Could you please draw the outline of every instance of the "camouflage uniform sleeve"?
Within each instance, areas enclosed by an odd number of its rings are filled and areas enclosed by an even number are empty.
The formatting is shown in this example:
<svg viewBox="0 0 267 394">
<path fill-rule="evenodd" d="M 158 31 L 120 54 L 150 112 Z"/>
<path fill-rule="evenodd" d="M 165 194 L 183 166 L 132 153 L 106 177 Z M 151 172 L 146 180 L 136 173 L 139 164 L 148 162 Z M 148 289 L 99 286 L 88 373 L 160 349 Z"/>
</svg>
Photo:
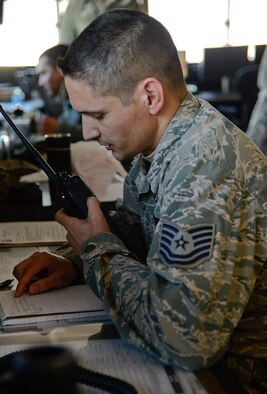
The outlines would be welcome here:
<svg viewBox="0 0 267 394">
<path fill-rule="evenodd" d="M 180 367 L 196 370 L 210 365 L 222 357 L 228 348 L 230 337 L 238 323 L 247 304 L 266 255 L 266 246 L 258 235 L 266 233 L 266 229 L 260 227 L 257 235 L 254 227 L 260 217 L 264 216 L 259 202 L 254 198 L 242 196 L 242 185 L 233 173 L 213 163 L 196 159 L 194 163 L 170 169 L 160 187 L 156 210 L 160 212 L 159 221 L 156 225 L 145 266 L 132 257 L 126 247 L 112 234 L 99 234 L 82 245 L 82 256 L 84 263 L 84 272 L 86 283 L 99 295 L 123 338 L 156 356 L 165 362 L 174 362 Z M 200 245 L 201 258 L 194 259 L 194 249 L 186 253 L 178 253 L 171 246 L 165 254 L 163 244 L 174 244 L 182 249 L 191 244 L 190 237 L 196 239 L 196 245 Z M 170 235 L 164 238 L 165 233 L 174 234 L 175 238 Z M 258 263 L 253 256 L 258 252 Z M 203 233 L 206 238 L 203 244 Z"/>
<path fill-rule="evenodd" d="M 59 256 L 65 257 L 71 260 L 76 266 L 80 272 L 81 273 L 81 277 L 76 280 L 75 283 L 76 284 L 80 283 L 84 283 L 83 272 L 83 262 L 81 258 L 76 254 L 70 245 L 71 244 L 65 243 L 63 244 L 55 250 L 54 254 L 61 255 Z"/>
<path fill-rule="evenodd" d="M 253 140 L 266 156 L 267 156 L 267 89 L 260 91 L 255 105 L 252 112 L 246 132 L 249 137 Z M 267 69 L 266 72 L 267 75 Z"/>
</svg>

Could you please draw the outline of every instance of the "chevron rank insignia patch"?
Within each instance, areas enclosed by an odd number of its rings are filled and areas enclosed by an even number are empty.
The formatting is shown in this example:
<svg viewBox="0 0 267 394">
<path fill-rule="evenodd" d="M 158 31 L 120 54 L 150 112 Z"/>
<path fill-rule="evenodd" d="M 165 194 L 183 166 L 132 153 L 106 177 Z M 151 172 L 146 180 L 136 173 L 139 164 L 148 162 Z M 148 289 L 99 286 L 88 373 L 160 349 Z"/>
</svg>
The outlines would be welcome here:
<svg viewBox="0 0 267 394">
<path fill-rule="evenodd" d="M 163 262 L 171 266 L 176 266 L 182 268 L 192 268 L 202 263 L 211 257 L 214 239 L 214 224 L 203 224 L 192 227 L 186 230 L 182 230 L 177 226 L 171 223 L 163 222 L 161 232 L 159 251 L 159 256 Z"/>
</svg>

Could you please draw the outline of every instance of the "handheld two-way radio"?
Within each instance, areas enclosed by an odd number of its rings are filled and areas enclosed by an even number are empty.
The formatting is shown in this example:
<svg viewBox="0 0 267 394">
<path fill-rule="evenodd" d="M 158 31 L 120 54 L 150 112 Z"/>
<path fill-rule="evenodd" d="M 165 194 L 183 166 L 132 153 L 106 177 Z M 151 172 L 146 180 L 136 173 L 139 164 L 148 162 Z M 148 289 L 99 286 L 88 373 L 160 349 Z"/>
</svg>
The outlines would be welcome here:
<svg viewBox="0 0 267 394">
<path fill-rule="evenodd" d="M 19 129 L 17 127 L 5 111 L 0 104 L 0 112 L 24 144 L 33 157 L 39 167 L 44 171 L 55 186 L 57 198 L 65 210 L 69 215 L 84 219 L 88 216 L 88 211 L 86 202 L 88 197 L 92 196 L 96 197 L 94 192 L 83 181 L 78 175 L 71 176 L 66 172 L 55 172 L 40 153 L 35 148 Z"/>
</svg>

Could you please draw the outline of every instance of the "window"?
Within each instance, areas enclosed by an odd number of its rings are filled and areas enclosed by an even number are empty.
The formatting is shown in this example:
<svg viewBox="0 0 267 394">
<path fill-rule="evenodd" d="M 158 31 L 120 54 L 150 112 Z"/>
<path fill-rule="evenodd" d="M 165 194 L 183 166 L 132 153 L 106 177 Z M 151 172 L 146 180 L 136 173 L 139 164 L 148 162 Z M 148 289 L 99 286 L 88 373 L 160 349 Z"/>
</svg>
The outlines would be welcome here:
<svg viewBox="0 0 267 394">
<path fill-rule="evenodd" d="M 186 51 L 186 57 L 188 62 L 197 62 L 202 60 L 203 48 L 229 45 L 245 45 L 266 44 L 267 40 L 266 24 L 267 6 L 267 0 L 148 0 L 148 12 L 164 24 L 170 32 L 178 50 Z M 69 0 L 4 0 L 3 5 L 3 22 L 0 26 L 0 33 L 1 51 L 0 66 L 33 66 L 37 64 L 39 56 L 44 50 L 58 43 L 59 37 L 57 24 L 59 17 L 65 9 Z"/>
<path fill-rule="evenodd" d="M 38 59 L 41 53 L 48 48 L 58 43 L 59 38 L 57 25 L 58 19 L 59 8 L 64 2 L 53 0 L 5 0 L 3 4 L 3 22 L 0 26 L 0 33 L 1 51 L 0 66 L 33 66 L 38 63 Z"/>
<path fill-rule="evenodd" d="M 178 50 L 185 50 L 187 61 L 192 62 L 198 62 L 202 60 L 203 48 L 224 46 L 228 44 L 233 46 L 246 45 L 266 44 L 267 40 L 266 22 L 267 8 L 267 0 L 161 0 L 148 0 L 148 13 L 163 23 L 170 32 Z"/>
</svg>

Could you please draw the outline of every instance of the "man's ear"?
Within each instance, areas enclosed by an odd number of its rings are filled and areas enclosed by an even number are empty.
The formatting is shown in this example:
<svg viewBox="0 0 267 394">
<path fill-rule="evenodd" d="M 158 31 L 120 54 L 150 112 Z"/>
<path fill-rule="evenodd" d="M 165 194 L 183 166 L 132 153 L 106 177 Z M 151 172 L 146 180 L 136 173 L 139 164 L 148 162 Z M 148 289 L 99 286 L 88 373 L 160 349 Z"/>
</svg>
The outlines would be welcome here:
<svg viewBox="0 0 267 394">
<path fill-rule="evenodd" d="M 155 115 L 162 109 L 164 102 L 164 92 L 162 84 L 155 78 L 148 78 L 141 82 L 143 82 L 143 90 L 145 94 L 147 107 L 148 105 L 149 112 L 151 115 Z"/>
</svg>

